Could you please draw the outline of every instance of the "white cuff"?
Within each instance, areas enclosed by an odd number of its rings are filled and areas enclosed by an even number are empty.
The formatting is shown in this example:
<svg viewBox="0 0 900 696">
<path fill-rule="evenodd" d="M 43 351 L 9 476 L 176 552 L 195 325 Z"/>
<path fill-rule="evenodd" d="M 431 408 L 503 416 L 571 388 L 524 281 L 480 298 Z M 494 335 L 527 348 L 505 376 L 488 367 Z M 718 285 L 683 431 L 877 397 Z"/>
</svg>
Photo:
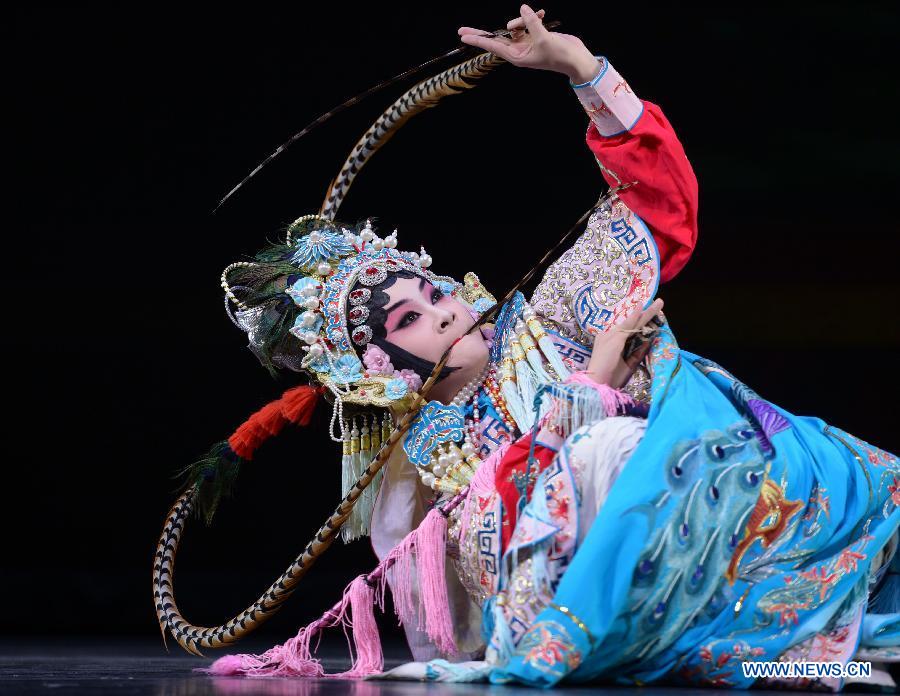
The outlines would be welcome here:
<svg viewBox="0 0 900 696">
<path fill-rule="evenodd" d="M 603 55 L 595 56 L 601 63 L 600 73 L 590 81 L 579 84 L 569 83 L 591 120 L 595 124 L 600 135 L 607 136 L 617 135 L 631 129 L 637 122 L 643 112 L 643 103 L 632 91 L 629 85 L 609 63 Z"/>
</svg>

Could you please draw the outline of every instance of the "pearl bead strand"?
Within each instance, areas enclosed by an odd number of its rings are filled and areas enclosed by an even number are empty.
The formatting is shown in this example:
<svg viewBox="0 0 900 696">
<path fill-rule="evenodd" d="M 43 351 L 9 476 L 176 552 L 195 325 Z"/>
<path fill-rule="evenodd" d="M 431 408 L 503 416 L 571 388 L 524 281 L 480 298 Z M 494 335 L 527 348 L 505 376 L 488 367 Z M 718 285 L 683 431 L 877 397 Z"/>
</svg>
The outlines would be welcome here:
<svg viewBox="0 0 900 696">
<path fill-rule="evenodd" d="M 454 398 L 451 403 L 455 406 L 462 407 L 472 398 L 485 381 L 490 370 L 489 363 L 481 372 L 461 389 Z"/>
<path fill-rule="evenodd" d="M 241 302 L 234 294 L 227 281 L 228 274 L 234 269 L 242 267 L 253 267 L 258 265 L 257 263 L 249 262 L 235 262 L 226 267 L 223 271 L 221 277 L 221 286 L 227 298 L 231 300 L 240 310 L 246 311 L 247 307 L 245 303 Z"/>
<path fill-rule="evenodd" d="M 419 469 L 420 478 L 424 484 L 436 491 L 455 494 L 462 490 L 476 470 L 480 460 L 470 432 L 466 432 L 461 447 L 451 442 L 442 444 L 434 450 L 429 467 L 423 467 Z M 490 363 L 482 371 L 459 391 L 450 404 L 462 409 L 471 398 L 475 397 L 487 378 L 490 371 Z M 477 403 L 472 406 L 477 410 Z"/>
</svg>

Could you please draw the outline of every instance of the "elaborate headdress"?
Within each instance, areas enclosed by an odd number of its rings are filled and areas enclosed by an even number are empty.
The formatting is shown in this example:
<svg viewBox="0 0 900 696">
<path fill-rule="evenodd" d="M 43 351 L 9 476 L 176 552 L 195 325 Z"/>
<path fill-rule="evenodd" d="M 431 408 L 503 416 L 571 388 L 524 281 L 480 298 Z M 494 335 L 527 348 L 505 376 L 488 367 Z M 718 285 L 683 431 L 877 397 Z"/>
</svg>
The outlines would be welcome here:
<svg viewBox="0 0 900 696">
<path fill-rule="evenodd" d="M 404 412 L 434 367 L 426 363 L 417 370 L 394 366 L 388 354 L 377 345 L 373 328 L 377 313 L 384 319 L 384 312 L 372 303 L 379 288 L 393 273 L 425 279 L 444 294 L 453 296 L 476 318 L 496 303 L 474 274 L 468 273 L 462 283 L 428 270 L 433 261 L 423 248 L 419 253 L 397 251 L 397 230 L 383 238 L 377 234 L 370 220 L 352 229 L 335 223 L 320 215 L 305 215 L 290 225 L 284 245 L 273 245 L 260 254 L 257 261 L 232 263 L 222 274 L 222 285 L 233 321 L 248 334 L 250 350 L 270 369 L 285 368 L 306 374 L 326 391 L 333 405 L 330 438 L 341 443 L 342 496 L 348 494 L 390 433 L 391 417 L 380 409 Z M 367 487 L 340 531 L 345 542 L 367 535 L 380 477 Z"/>
<path fill-rule="evenodd" d="M 321 215 L 305 215 L 289 226 L 285 244 L 268 249 L 257 262 L 238 262 L 227 267 L 222 275 L 222 286 L 230 303 L 237 307 L 231 318 L 248 334 L 250 348 L 264 365 L 306 372 L 332 393 L 337 402 L 388 407 L 408 398 L 417 382 L 384 365 L 364 364 L 360 357 L 373 339 L 368 303 L 372 297 L 372 288 L 384 282 L 389 274 L 403 273 L 424 278 L 445 294 L 454 296 L 476 316 L 496 303 L 472 272 L 461 283 L 448 276 L 438 276 L 429 270 L 432 260 L 423 247 L 420 252 L 398 251 L 397 229 L 383 238 L 376 233 L 369 218 L 360 230 L 337 225 Z M 262 293 L 246 284 L 269 278 L 273 273 L 278 275 L 275 285 Z M 248 304 L 241 296 L 255 298 L 256 304 Z M 238 285 L 232 287 L 233 277 L 238 277 Z"/>
<path fill-rule="evenodd" d="M 360 139 L 331 185 L 319 213 L 300 217 L 288 228 L 285 243 L 268 246 L 252 260 L 230 264 L 221 275 L 227 311 L 233 322 L 248 333 L 249 347 L 269 371 L 288 370 L 307 373 L 314 384 L 295 387 L 251 416 L 229 439 L 214 446 L 206 457 L 187 468 L 188 486 L 168 514 L 158 546 L 154 568 L 154 599 L 163 638 L 169 631 L 183 648 L 198 655 L 201 647 L 222 647 L 241 638 L 276 611 L 353 513 L 360 498 L 370 506 L 374 500 L 373 483 L 389 452 L 409 425 L 410 414 L 401 417 L 394 430 L 364 413 L 361 430 L 344 418 L 343 405 L 378 407 L 404 405 L 414 408 L 421 399 L 414 388 L 420 386 L 410 376 L 364 367 L 359 355 L 373 338 L 366 310 L 367 293 L 393 271 L 425 278 L 443 292 L 453 294 L 476 315 L 497 303 L 472 273 L 461 282 L 430 272 L 431 258 L 422 248 L 419 253 L 397 251 L 397 231 L 380 237 L 369 220 L 353 226 L 337 223 L 334 216 L 360 167 L 413 115 L 437 104 L 441 98 L 473 86 L 465 81 L 477 78 L 505 61 L 485 52 L 415 85 L 391 105 Z M 191 625 L 181 615 L 175 603 L 172 582 L 175 555 L 186 518 L 199 507 L 209 522 L 220 498 L 232 484 L 243 460 L 250 460 L 258 447 L 289 423 L 307 425 L 318 395 L 326 391 L 333 396 L 332 438 L 343 442 L 345 496 L 335 511 L 295 561 L 252 605 L 222 626 L 204 628 Z M 439 364 L 421 391 L 429 389 L 443 364 Z M 347 537 L 355 537 L 361 526 L 358 521 Z"/>
</svg>

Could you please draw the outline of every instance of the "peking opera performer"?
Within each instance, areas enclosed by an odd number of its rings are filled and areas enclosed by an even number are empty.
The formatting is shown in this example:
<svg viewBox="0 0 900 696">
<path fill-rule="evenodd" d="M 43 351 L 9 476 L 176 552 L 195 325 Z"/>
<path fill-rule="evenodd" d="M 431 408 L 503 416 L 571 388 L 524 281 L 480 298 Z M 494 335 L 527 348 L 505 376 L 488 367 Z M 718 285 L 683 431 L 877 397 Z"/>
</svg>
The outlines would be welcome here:
<svg viewBox="0 0 900 696">
<path fill-rule="evenodd" d="M 697 182 L 681 144 L 659 106 L 641 99 L 604 56 L 595 55 L 575 36 L 548 31 L 539 13 L 525 5 L 502 33 L 460 28 L 461 42 L 487 51 L 416 86 L 395 102 L 356 145 L 318 214 L 305 214 L 287 228 L 283 241 L 225 269 L 222 278 L 229 318 L 247 333 L 250 350 L 272 374 L 295 375 L 297 385 L 260 410 L 188 470 L 188 484 L 166 519 L 154 566 L 154 599 L 161 628 L 190 652 L 229 646 L 276 611 L 331 540 L 369 537 L 380 562 L 374 570 L 351 580 L 332 608 L 289 640 L 263 654 L 226 654 L 204 671 L 216 675 L 409 679 L 551 686 L 576 683 L 704 685 L 728 688 L 759 686 L 839 690 L 847 684 L 841 669 L 853 661 L 870 661 L 885 685 L 900 658 L 900 464 L 896 456 L 815 417 L 798 416 L 766 400 L 728 370 L 679 346 L 656 295 L 660 284 L 676 276 L 689 260 L 697 239 Z M 598 203 L 578 237 L 556 256 L 530 298 L 516 291 L 499 303 L 474 274 L 438 275 L 426 250 L 403 251 L 396 231 L 381 234 L 371 219 L 339 222 L 336 212 L 358 170 L 403 121 L 501 63 L 562 73 L 590 119 L 585 140 L 611 190 Z M 172 592 L 175 554 L 187 517 L 197 511 L 208 520 L 245 461 L 287 424 L 307 425 L 317 400 L 332 410 L 329 436 L 339 444 L 344 500 L 292 565 L 254 604 L 220 627 L 195 627 L 181 615 Z M 386 672 L 374 612 L 389 589 L 415 660 Z M 332 625 L 351 633 L 352 667 L 329 675 L 314 654 L 318 635 Z M 797 661 L 838 663 L 838 670 L 819 676 L 753 674 L 746 664 Z M 484 267 L 503 262 L 487 248 L 473 260 Z"/>
</svg>

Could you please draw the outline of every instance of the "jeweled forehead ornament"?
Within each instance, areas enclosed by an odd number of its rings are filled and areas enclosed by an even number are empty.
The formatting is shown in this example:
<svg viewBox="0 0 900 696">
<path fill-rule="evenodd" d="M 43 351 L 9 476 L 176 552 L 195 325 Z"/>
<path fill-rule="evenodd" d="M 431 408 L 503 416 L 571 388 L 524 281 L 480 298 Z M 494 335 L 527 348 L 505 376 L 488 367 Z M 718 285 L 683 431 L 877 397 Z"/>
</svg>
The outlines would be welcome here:
<svg viewBox="0 0 900 696">
<path fill-rule="evenodd" d="M 295 249 L 292 260 L 306 275 L 295 281 L 286 291 L 292 298 L 301 297 L 300 305 L 306 310 L 291 331 L 310 347 L 333 348 L 344 352 L 352 350 L 351 342 L 358 346 L 365 346 L 371 337 L 371 329 L 365 325 L 369 312 L 365 304 L 372 296 L 371 288 L 385 281 L 389 273 L 403 270 L 414 273 L 436 284 L 458 286 L 454 279 L 436 276 L 428 270 L 433 260 L 423 249 L 421 253 L 397 251 L 397 230 L 384 238 L 378 236 L 372 226 L 371 220 L 367 220 L 364 227 L 358 234 L 346 228 L 338 232 L 332 226 L 313 230 L 293 242 Z M 314 356 L 321 354 L 320 350 L 310 349 Z"/>
<path fill-rule="evenodd" d="M 301 310 L 289 332 L 302 341 L 305 354 L 300 366 L 310 371 L 316 379 L 346 402 L 387 406 L 411 395 L 420 383 L 416 376 L 395 371 L 388 361 L 369 360 L 369 350 L 361 359 L 358 353 L 367 347 L 373 336 L 373 329 L 367 325 L 372 288 L 383 282 L 391 272 L 407 271 L 425 279 L 445 294 L 453 296 L 474 313 L 479 314 L 495 304 L 495 299 L 483 289 L 476 276 L 468 274 L 463 284 L 450 277 L 437 275 L 430 270 L 433 260 L 423 247 L 419 252 L 398 251 L 397 229 L 383 237 L 378 235 L 369 218 L 361 230 L 339 228 L 330 221 L 316 216 L 303 216 L 289 227 L 287 241 L 291 251 L 290 261 L 302 273 L 284 291 Z"/>
</svg>

